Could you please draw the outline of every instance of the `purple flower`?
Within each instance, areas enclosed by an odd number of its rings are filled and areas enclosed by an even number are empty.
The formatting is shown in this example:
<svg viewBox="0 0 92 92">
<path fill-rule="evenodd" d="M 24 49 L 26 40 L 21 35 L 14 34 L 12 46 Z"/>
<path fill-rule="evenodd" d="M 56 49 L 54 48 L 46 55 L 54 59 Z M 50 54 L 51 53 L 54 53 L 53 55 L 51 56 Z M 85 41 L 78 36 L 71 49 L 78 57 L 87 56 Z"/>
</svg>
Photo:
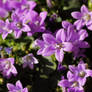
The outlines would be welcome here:
<svg viewBox="0 0 92 92">
<path fill-rule="evenodd" d="M 92 30 L 92 11 L 91 13 L 85 5 L 82 5 L 81 10 L 81 12 L 76 11 L 71 13 L 72 17 L 78 20 L 76 21 L 75 21 L 74 25 L 76 26 L 78 30 L 81 29 L 85 24 L 89 30 Z"/>
<path fill-rule="evenodd" d="M 23 22 L 24 18 L 23 14 L 18 12 L 19 11 L 15 11 L 12 15 L 12 17 L 11 15 L 12 19 L 11 26 L 14 31 L 14 34 L 15 38 L 19 38 L 21 35 L 23 31 L 30 31 L 30 27 L 26 24 Z"/>
<path fill-rule="evenodd" d="M 17 71 L 14 65 L 14 58 L 8 58 L 6 59 L 0 59 L 0 71 L 3 75 L 5 77 L 10 78 L 13 73 L 14 77 L 15 75 L 16 77 Z"/>
<path fill-rule="evenodd" d="M 86 82 L 86 78 L 90 76 L 92 77 L 92 70 L 86 68 L 86 64 L 81 61 L 78 65 L 77 67 L 70 65 L 69 66 L 70 71 L 68 71 L 67 76 L 69 81 L 76 79 L 80 84 L 80 85 L 84 86 Z"/>
<path fill-rule="evenodd" d="M 30 69 L 33 69 L 34 68 L 34 64 L 38 64 L 38 60 L 34 57 L 32 53 L 31 53 L 27 55 L 22 58 L 23 66 L 23 68 L 27 67 L 28 65 Z"/>
<path fill-rule="evenodd" d="M 44 22 L 46 18 L 47 14 L 47 12 L 43 11 L 45 12 L 41 12 L 38 16 L 38 13 L 32 10 L 31 12 L 30 10 L 30 12 L 26 14 L 24 21 L 24 23 L 26 23 L 30 26 L 31 30 L 29 31 L 27 31 L 27 35 L 30 36 L 31 36 L 36 32 L 44 32 L 45 30 L 45 23 Z M 25 30 L 25 32 L 26 32 L 26 31 Z"/>
<path fill-rule="evenodd" d="M 83 87 L 76 81 L 78 80 L 70 81 L 66 79 L 64 79 L 62 80 L 58 83 L 58 87 L 59 86 L 63 88 L 63 92 L 84 92 L 83 89 Z"/>
<path fill-rule="evenodd" d="M 69 90 L 65 92 L 85 92 L 83 90 L 83 86 L 84 86 L 86 82 L 86 78 L 90 76 L 92 77 L 92 70 L 91 70 L 86 67 L 87 66 L 83 61 L 79 61 L 81 62 L 77 65 L 79 66 L 69 65 L 69 70 L 67 74 L 67 79 L 64 79 L 64 78 L 57 84 L 61 87 L 64 87 L 62 88 L 67 90 Z"/>
<path fill-rule="evenodd" d="M 73 50 L 74 58 L 82 56 L 85 56 L 83 52 L 85 51 L 85 48 L 89 48 L 89 46 L 88 42 L 84 41 L 87 36 L 88 38 L 88 35 L 87 31 L 83 29 L 79 30 L 77 30 L 75 29 L 75 25 L 73 25 L 70 23 L 66 21 L 64 21 L 63 20 L 62 25 L 64 29 L 67 33 L 67 41 L 72 42 L 73 46 Z"/>
<path fill-rule="evenodd" d="M 39 47 L 42 49 L 38 50 L 37 54 L 42 54 L 44 56 L 49 56 L 55 53 L 55 54 L 56 59 L 60 62 L 62 62 L 62 61 L 64 57 L 64 52 L 72 52 L 72 50 L 73 46 L 71 42 L 66 41 L 67 38 L 66 33 L 64 30 L 65 29 L 60 29 L 56 34 L 56 39 L 53 35 L 46 33 L 45 32 L 42 36 L 44 41 L 38 40 L 35 42 L 39 45 L 37 46 L 41 46 Z"/>
<path fill-rule="evenodd" d="M 8 19 L 4 22 L 3 20 L 0 20 L 0 33 L 2 34 L 2 38 L 5 39 L 8 35 L 8 34 L 12 33 L 11 25 Z"/>
<path fill-rule="evenodd" d="M 7 87 L 9 91 L 10 92 L 28 92 L 28 89 L 27 88 L 23 88 L 22 84 L 21 83 L 19 79 L 16 83 L 16 85 L 10 84 L 12 83 L 7 83 Z"/>
</svg>

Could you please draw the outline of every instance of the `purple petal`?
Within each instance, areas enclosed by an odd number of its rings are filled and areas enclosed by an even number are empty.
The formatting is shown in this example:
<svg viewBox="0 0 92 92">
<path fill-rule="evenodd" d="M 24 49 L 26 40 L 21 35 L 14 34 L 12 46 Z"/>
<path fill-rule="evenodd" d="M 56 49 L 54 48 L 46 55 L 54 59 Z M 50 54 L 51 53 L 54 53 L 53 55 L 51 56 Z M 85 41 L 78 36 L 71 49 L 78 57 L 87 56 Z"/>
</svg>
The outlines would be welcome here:
<svg viewBox="0 0 92 92">
<path fill-rule="evenodd" d="M 4 17 L 3 18 L 8 16 L 8 13 L 5 9 L 1 8 L 0 9 L 0 17 Z"/>
<path fill-rule="evenodd" d="M 92 78 L 92 70 L 88 69 L 86 70 L 87 76 L 87 77 L 91 76 Z"/>
<path fill-rule="evenodd" d="M 30 69 L 34 69 L 34 64 L 29 64 Z"/>
<path fill-rule="evenodd" d="M 63 49 L 57 49 L 55 53 L 55 56 L 58 61 L 61 62 L 63 61 L 64 55 Z"/>
<path fill-rule="evenodd" d="M 77 30 L 80 30 L 84 25 L 84 24 L 83 20 L 78 20 L 74 22 L 75 27 L 76 25 Z"/>
<path fill-rule="evenodd" d="M 92 24 L 91 24 L 87 26 L 88 29 L 92 31 Z"/>
<path fill-rule="evenodd" d="M 16 74 L 18 73 L 15 67 L 13 65 L 12 67 L 12 72 L 14 75 L 18 75 Z"/>
<path fill-rule="evenodd" d="M 23 89 L 22 85 L 19 79 L 16 83 L 16 87 L 20 88 L 18 89 Z"/>
<path fill-rule="evenodd" d="M 73 18 L 77 19 L 81 19 L 82 15 L 80 12 L 72 12 L 71 14 Z"/>
<path fill-rule="evenodd" d="M 88 38 L 88 34 L 86 30 L 81 29 L 79 32 L 78 30 L 79 38 L 80 36 L 79 40 L 84 40 L 87 36 Z"/>
<path fill-rule="evenodd" d="M 63 42 L 64 48 L 63 46 L 63 50 L 67 52 L 71 52 L 73 49 L 73 44 L 69 42 Z"/>
<path fill-rule="evenodd" d="M 47 13 L 48 12 L 43 11 L 45 12 L 41 12 L 40 15 L 41 19 L 40 24 L 41 26 L 43 24 L 45 19 L 46 19 Z"/>
<path fill-rule="evenodd" d="M 84 86 L 86 82 L 86 78 L 84 77 L 85 78 L 80 78 L 80 76 L 78 80 L 80 85 L 83 86 Z"/>
<path fill-rule="evenodd" d="M 14 34 L 15 38 L 19 38 L 21 36 L 22 32 L 21 30 L 17 30 L 19 31 L 14 31 Z"/>
<path fill-rule="evenodd" d="M 67 73 L 67 77 L 69 81 L 73 81 L 74 79 L 74 74 L 69 71 Z"/>
<path fill-rule="evenodd" d="M 24 92 L 28 92 L 28 90 L 29 89 L 25 88 L 21 91 Z"/>
<path fill-rule="evenodd" d="M 66 38 L 66 34 L 64 29 L 59 29 L 61 30 L 58 30 L 57 34 L 56 32 L 56 37 L 57 41 L 62 42 L 64 42 Z"/>
<path fill-rule="evenodd" d="M 69 22 L 67 21 L 62 21 L 62 24 L 63 28 L 67 29 L 69 25 L 73 25 Z"/>
<path fill-rule="evenodd" d="M 77 68 L 73 65 L 69 65 L 69 68 L 71 72 L 74 72 L 76 69 Z"/>
<path fill-rule="evenodd" d="M 8 36 L 8 32 L 3 32 L 2 36 L 3 40 Z"/>
<path fill-rule="evenodd" d="M 14 58 L 9 58 L 6 60 L 9 60 L 13 65 L 14 63 Z"/>
<path fill-rule="evenodd" d="M 7 87 L 9 91 L 13 91 L 15 87 L 13 84 L 9 83 L 7 83 Z"/>
<path fill-rule="evenodd" d="M 89 12 L 87 7 L 84 5 L 82 5 L 81 9 L 81 13 L 85 14 Z"/>
<path fill-rule="evenodd" d="M 31 10 L 35 8 L 36 7 L 36 3 L 33 1 L 27 1 L 27 4 L 31 5 L 30 6 L 30 8 Z"/>
<path fill-rule="evenodd" d="M 48 45 L 52 44 L 55 44 L 56 42 L 56 41 L 53 35 L 46 33 L 45 32 L 42 36 L 45 43 L 50 44 Z"/>
<path fill-rule="evenodd" d="M 42 53 L 43 56 L 50 56 L 55 53 L 55 48 L 53 46 L 49 46 L 45 48 L 44 49 Z"/>
<path fill-rule="evenodd" d="M 69 87 L 70 85 L 69 81 L 65 79 L 63 80 L 61 80 L 58 84 L 58 86 L 63 87 Z"/>
</svg>

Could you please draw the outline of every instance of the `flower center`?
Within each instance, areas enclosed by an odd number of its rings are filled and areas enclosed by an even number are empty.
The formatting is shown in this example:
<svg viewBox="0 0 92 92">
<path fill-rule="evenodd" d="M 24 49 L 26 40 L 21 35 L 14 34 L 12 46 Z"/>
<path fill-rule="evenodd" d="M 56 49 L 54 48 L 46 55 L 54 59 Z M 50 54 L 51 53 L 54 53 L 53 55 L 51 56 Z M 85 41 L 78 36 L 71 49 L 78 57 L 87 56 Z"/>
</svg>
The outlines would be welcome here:
<svg viewBox="0 0 92 92">
<path fill-rule="evenodd" d="M 57 44 L 56 43 L 56 48 L 59 49 L 61 49 L 63 46 L 63 44 L 61 43 Z"/>
<path fill-rule="evenodd" d="M 29 62 L 33 59 L 32 58 L 31 56 L 27 56 L 26 59 L 27 62 Z"/>
<path fill-rule="evenodd" d="M 15 25 L 19 28 L 22 28 L 22 23 L 19 22 Z"/>
<path fill-rule="evenodd" d="M 7 0 L 4 0 L 1 2 L 6 3 Z"/>
<path fill-rule="evenodd" d="M 80 77 L 84 77 L 85 76 L 85 72 L 83 71 L 82 70 L 79 74 Z"/>
<path fill-rule="evenodd" d="M 83 17 L 83 18 L 87 23 L 91 18 L 91 16 L 89 14 L 85 14 Z"/>
<path fill-rule="evenodd" d="M 72 85 L 71 87 L 77 87 L 78 86 L 78 82 L 75 81 Z"/>
</svg>

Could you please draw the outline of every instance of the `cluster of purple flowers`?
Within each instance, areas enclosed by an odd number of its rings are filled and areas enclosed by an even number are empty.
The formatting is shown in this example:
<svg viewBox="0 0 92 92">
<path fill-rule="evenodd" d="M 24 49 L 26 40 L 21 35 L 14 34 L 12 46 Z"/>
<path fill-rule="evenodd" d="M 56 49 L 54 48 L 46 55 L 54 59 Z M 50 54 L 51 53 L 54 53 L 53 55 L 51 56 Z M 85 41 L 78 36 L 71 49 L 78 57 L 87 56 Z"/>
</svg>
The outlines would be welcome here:
<svg viewBox="0 0 92 92">
<path fill-rule="evenodd" d="M 36 5 L 37 4 L 33 1 L 23 0 L 16 1 L 16 0 L 9 1 L 11 0 L 5 0 L 5 2 L 2 0 L 0 0 L 0 18 L 1 16 L 0 23 L 0 34 L 2 34 L 2 38 L 4 39 L 9 35 L 7 34 L 11 34 L 13 31 L 15 38 L 19 38 L 21 36 L 22 32 L 27 32 L 27 36 L 31 36 L 36 32 L 44 32 L 45 30 L 45 25 L 44 21 L 47 15 L 47 12 L 44 11 L 39 14 L 34 10 L 34 9 Z M 2 19 L 5 18 L 5 21 Z"/>
<path fill-rule="evenodd" d="M 79 66 L 69 65 L 69 70 L 67 74 L 67 79 L 62 78 L 62 80 L 57 84 L 62 87 L 63 87 L 63 92 L 84 92 L 83 87 L 84 86 L 86 82 L 86 78 L 90 76 L 92 77 L 92 70 L 91 70 L 87 68 L 87 63 L 86 65 L 83 61 L 79 61 L 81 62 L 77 65 Z"/>
<path fill-rule="evenodd" d="M 45 30 L 46 32 L 45 24 L 44 20 L 45 21 L 47 14 L 47 12 L 46 11 L 40 12 L 40 14 L 33 9 L 36 7 L 36 3 L 34 1 L 24 0 L 0 0 L 0 34 L 1 34 L 3 39 L 5 39 L 8 35 L 9 34 L 14 33 L 15 38 L 19 38 L 22 34 L 22 32 L 26 32 L 27 34 L 27 36 L 32 36 L 34 33 L 39 32 L 45 32 L 45 33 L 42 34 L 42 39 L 38 39 L 35 41 L 35 45 L 41 48 L 37 51 L 37 55 L 48 56 L 50 56 L 54 54 L 56 59 L 60 65 L 61 65 L 64 58 L 64 54 L 68 53 L 72 53 L 74 58 L 74 59 L 82 57 L 86 57 L 84 53 L 85 52 L 85 48 L 89 48 L 90 46 L 86 40 L 85 42 L 85 38 L 89 37 L 88 36 L 87 30 L 86 30 L 82 27 L 86 26 L 88 29 L 88 30 L 92 30 L 92 12 L 88 10 L 88 9 L 84 4 L 81 8 L 81 12 L 75 11 L 77 12 L 72 12 L 71 14 L 73 18 L 78 19 L 73 24 L 67 21 L 62 21 L 62 28 L 58 29 L 55 34 L 55 35 L 49 32 L 46 33 Z M 92 70 L 88 69 L 83 61 L 80 61 L 78 65 L 79 66 L 69 65 L 69 70 L 67 73 L 67 79 L 64 78 L 64 76 L 58 84 L 58 86 L 62 87 L 63 88 L 63 92 L 84 92 L 83 86 L 84 86 L 86 82 L 86 78 L 90 76 L 92 77 Z M 9 78 L 10 78 L 12 74 L 15 76 L 18 74 L 17 70 L 14 65 L 14 58 L 5 58 L 1 57 L 0 60 L 0 72 L 4 77 Z M 34 69 L 34 64 L 38 64 L 38 61 L 31 52 L 29 54 L 22 57 L 22 61 L 23 67 L 24 68 L 28 66 L 30 69 Z M 27 88 L 23 88 L 21 82 L 17 80 L 16 85 L 14 85 L 10 83 L 7 84 L 7 89 L 8 87 L 9 92 L 28 92 L 28 90 Z M 12 51 L 6 49 L 7 52 Z M 47 0 L 47 4 L 49 1 L 50 0 Z M 51 5 L 48 6 L 51 7 Z"/>
</svg>

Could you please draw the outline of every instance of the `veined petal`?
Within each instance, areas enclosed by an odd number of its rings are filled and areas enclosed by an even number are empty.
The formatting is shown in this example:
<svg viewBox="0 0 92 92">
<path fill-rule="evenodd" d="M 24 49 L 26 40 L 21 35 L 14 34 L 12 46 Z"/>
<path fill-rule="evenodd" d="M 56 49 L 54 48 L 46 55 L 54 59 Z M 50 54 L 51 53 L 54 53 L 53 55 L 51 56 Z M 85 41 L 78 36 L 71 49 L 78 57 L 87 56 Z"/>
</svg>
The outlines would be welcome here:
<svg viewBox="0 0 92 92">
<path fill-rule="evenodd" d="M 55 48 L 53 46 L 49 46 L 45 48 L 44 49 L 42 53 L 43 56 L 50 56 L 55 53 Z"/>
<path fill-rule="evenodd" d="M 74 72 L 76 69 L 77 68 L 73 65 L 69 65 L 69 68 L 71 72 Z"/>
<path fill-rule="evenodd" d="M 87 36 L 88 38 L 88 34 L 86 30 L 82 29 L 78 31 L 79 39 L 80 40 L 84 40 Z"/>
<path fill-rule="evenodd" d="M 58 32 L 56 34 L 56 40 L 59 42 L 64 42 L 66 39 L 66 34 L 64 29 L 62 29 L 58 30 Z"/>
<path fill-rule="evenodd" d="M 64 53 L 62 47 L 61 49 L 57 49 L 55 53 L 55 56 L 58 61 L 58 62 L 62 62 L 64 57 Z"/>
<path fill-rule="evenodd" d="M 13 84 L 9 83 L 7 85 L 8 90 L 13 91 L 15 87 Z"/>
<path fill-rule="evenodd" d="M 73 25 L 69 22 L 67 21 L 62 21 L 62 24 L 63 28 L 67 29 L 69 25 Z"/>
<path fill-rule="evenodd" d="M 81 13 L 76 11 L 77 12 L 72 12 L 71 14 L 73 18 L 77 19 L 81 19 L 82 15 Z"/>
<path fill-rule="evenodd" d="M 63 50 L 67 52 L 71 52 L 73 49 L 73 44 L 69 42 L 63 42 L 64 48 L 63 46 Z"/>
<path fill-rule="evenodd" d="M 18 88 L 23 89 L 22 85 L 19 79 L 16 83 L 16 87 L 20 87 Z"/>
<path fill-rule="evenodd" d="M 80 30 L 84 25 L 83 19 L 82 21 L 81 19 L 74 22 L 75 27 L 76 25 L 77 30 Z"/>
<path fill-rule="evenodd" d="M 56 42 L 56 41 L 53 35 L 46 33 L 45 32 L 42 36 L 45 43 L 50 44 L 48 45 L 52 44 L 55 44 Z"/>
<path fill-rule="evenodd" d="M 81 9 L 81 13 L 85 14 L 89 12 L 87 7 L 84 5 L 82 5 Z"/>
<path fill-rule="evenodd" d="M 58 84 L 58 86 L 63 87 L 69 87 L 70 85 L 69 81 L 65 79 L 63 80 L 61 80 Z"/>
</svg>

